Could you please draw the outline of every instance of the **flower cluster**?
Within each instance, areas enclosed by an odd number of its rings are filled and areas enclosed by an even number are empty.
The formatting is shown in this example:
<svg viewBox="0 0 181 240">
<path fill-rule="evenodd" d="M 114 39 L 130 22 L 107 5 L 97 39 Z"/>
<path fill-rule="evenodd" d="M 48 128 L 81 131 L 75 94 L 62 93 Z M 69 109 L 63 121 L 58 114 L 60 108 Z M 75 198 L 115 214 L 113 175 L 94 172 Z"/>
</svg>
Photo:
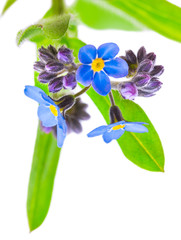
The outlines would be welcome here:
<svg viewBox="0 0 181 240">
<path fill-rule="evenodd" d="M 119 82 L 116 87 L 117 87 L 123 98 L 131 100 L 138 96 L 149 97 L 154 96 L 157 91 L 161 88 L 162 82 L 160 82 L 158 77 L 163 73 L 164 69 L 165 68 L 161 65 L 155 65 L 156 57 L 155 53 L 152 52 L 147 54 L 145 49 L 146 48 L 142 47 L 138 50 L 137 55 L 137 57 L 132 50 L 126 51 L 126 55 L 121 57 L 123 59 L 128 63 L 129 69 L 129 73 L 127 77 L 132 79 L 129 81 Z"/>
<path fill-rule="evenodd" d="M 39 56 L 40 61 L 35 62 L 34 67 L 36 71 L 40 72 L 38 79 L 41 83 L 48 83 L 49 91 L 54 93 L 59 92 L 62 88 L 67 89 L 71 89 L 71 90 L 75 88 L 77 84 L 75 77 L 75 73 L 76 67 L 74 63 L 74 59 L 72 51 L 64 46 L 62 46 L 57 52 L 56 48 L 51 45 L 46 48 L 42 47 L 38 50 Z"/>
<path fill-rule="evenodd" d="M 142 133 L 148 132 L 148 128 L 144 126 L 145 122 L 131 122 L 124 119 L 118 106 L 115 105 L 111 89 L 117 89 L 124 98 L 132 100 L 137 96 L 152 96 L 161 88 L 161 82 L 157 79 L 163 72 L 163 66 L 155 64 L 156 55 L 153 53 L 147 53 L 144 47 L 140 48 L 136 56 L 131 50 L 127 51 L 125 57 L 115 57 L 119 52 L 119 47 L 114 43 L 105 43 L 97 48 L 92 45 L 87 45 L 79 49 L 78 59 L 81 62 L 77 64 L 74 62 L 73 51 L 62 45 L 58 50 L 51 45 L 46 48 L 42 47 L 38 50 L 39 57 L 39 61 L 35 62 L 34 69 L 39 72 L 38 79 L 42 84 L 47 84 L 51 97 L 47 95 L 44 91 L 37 87 L 33 86 L 25 86 L 25 95 L 39 103 L 38 114 L 41 124 L 41 129 L 48 134 L 52 131 L 57 138 L 57 143 L 58 147 L 62 147 L 65 138 L 68 132 L 73 132 L 78 133 L 82 131 L 81 120 L 88 120 L 90 117 L 86 111 L 87 105 L 81 101 L 80 96 L 92 86 L 97 93 L 103 96 L 109 95 L 111 106 L 109 110 L 110 118 L 110 124 L 98 127 L 88 133 L 88 137 L 103 136 L 103 140 L 107 143 L 119 138 L 123 135 L 125 131 L 131 132 Z M 72 91 L 77 85 L 77 83 L 81 83 L 84 87 L 81 91 L 74 93 Z M 126 81 L 119 80 L 126 76 Z M 114 82 L 112 78 L 118 79 Z M 68 91 L 61 91 L 65 89 Z"/>
</svg>

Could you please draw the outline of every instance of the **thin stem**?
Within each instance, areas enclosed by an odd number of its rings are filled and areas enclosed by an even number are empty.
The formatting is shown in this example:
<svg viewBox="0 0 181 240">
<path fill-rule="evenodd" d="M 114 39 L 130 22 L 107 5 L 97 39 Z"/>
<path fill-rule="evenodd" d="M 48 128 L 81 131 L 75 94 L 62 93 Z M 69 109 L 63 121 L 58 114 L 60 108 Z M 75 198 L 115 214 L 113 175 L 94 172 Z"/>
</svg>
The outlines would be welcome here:
<svg viewBox="0 0 181 240">
<path fill-rule="evenodd" d="M 79 92 L 74 95 L 75 99 L 76 98 L 86 92 L 91 86 L 90 84 L 89 86 L 84 88 Z"/>
<path fill-rule="evenodd" d="M 64 0 L 52 0 L 52 9 L 55 15 L 59 15 L 64 13 L 65 11 L 65 7 Z"/>
<path fill-rule="evenodd" d="M 110 101 L 112 106 L 115 106 L 114 97 L 113 99 L 112 91 L 110 91 L 109 94 Z"/>
</svg>

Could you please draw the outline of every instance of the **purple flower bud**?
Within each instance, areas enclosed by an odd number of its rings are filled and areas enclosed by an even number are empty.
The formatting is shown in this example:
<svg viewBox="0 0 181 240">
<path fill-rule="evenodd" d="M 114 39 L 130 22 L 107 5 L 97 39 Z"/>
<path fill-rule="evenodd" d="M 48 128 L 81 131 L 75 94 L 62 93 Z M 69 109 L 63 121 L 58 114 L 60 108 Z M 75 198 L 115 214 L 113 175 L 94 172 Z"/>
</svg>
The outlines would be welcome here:
<svg viewBox="0 0 181 240">
<path fill-rule="evenodd" d="M 132 80 L 136 85 L 138 87 L 142 87 L 146 85 L 150 80 L 150 75 L 146 74 L 137 74 Z"/>
<path fill-rule="evenodd" d="M 126 99 L 132 100 L 138 95 L 138 91 L 136 85 L 134 83 L 128 82 L 124 82 L 126 83 L 122 83 L 121 86 L 120 92 L 123 98 Z"/>
<path fill-rule="evenodd" d="M 155 92 L 159 90 L 161 88 L 162 82 L 161 82 L 156 78 L 152 78 L 145 88 L 144 89 L 145 91 L 154 93 Z"/>
<path fill-rule="evenodd" d="M 143 62 L 144 57 L 145 59 L 146 54 L 146 50 L 143 46 L 138 50 L 137 55 L 138 62 L 139 64 L 142 60 Z"/>
<path fill-rule="evenodd" d="M 64 65 L 63 64 L 56 61 L 52 61 L 48 62 L 45 66 L 46 71 L 47 71 L 51 73 L 57 73 L 64 69 Z"/>
<path fill-rule="evenodd" d="M 77 83 L 75 73 L 68 73 L 65 77 L 64 75 L 63 81 L 63 85 L 65 89 L 74 89 L 76 87 Z"/>
<path fill-rule="evenodd" d="M 152 52 L 148 54 L 145 56 L 145 59 L 148 59 L 151 60 L 154 64 L 156 60 L 156 56 L 155 53 Z"/>
<path fill-rule="evenodd" d="M 137 62 L 136 57 L 133 51 L 132 50 L 128 50 L 127 52 L 126 50 L 126 58 L 129 63 L 136 64 Z"/>
<path fill-rule="evenodd" d="M 40 60 L 46 63 L 56 58 L 48 51 L 48 50 L 43 47 L 42 47 L 37 51 L 39 52 L 39 56 Z"/>
<path fill-rule="evenodd" d="M 47 134 L 48 134 L 52 131 L 52 127 L 44 127 L 42 124 L 42 122 L 40 122 L 40 126 L 41 130 Z"/>
<path fill-rule="evenodd" d="M 62 89 L 63 85 L 63 77 L 58 77 L 50 81 L 48 87 L 49 87 L 49 91 L 54 93 L 58 92 Z"/>
<path fill-rule="evenodd" d="M 156 65 L 150 73 L 151 76 L 157 77 L 161 75 L 164 71 L 164 67 L 161 65 Z"/>
<path fill-rule="evenodd" d="M 151 97 L 155 95 L 154 93 L 147 92 L 142 90 L 138 90 L 138 96 L 147 97 Z"/>
<path fill-rule="evenodd" d="M 56 74 L 49 73 L 45 71 L 44 71 L 40 73 L 38 77 L 38 80 L 42 83 L 48 83 L 48 82 L 56 77 Z"/>
<path fill-rule="evenodd" d="M 45 64 L 39 61 L 38 61 L 36 62 L 35 62 L 33 66 L 35 71 L 40 72 L 44 70 L 45 68 Z"/>
<path fill-rule="evenodd" d="M 60 47 L 62 48 L 59 48 L 57 56 L 58 60 L 63 63 L 67 64 L 72 63 L 74 58 L 73 57 L 72 51 L 64 46 Z"/>
<path fill-rule="evenodd" d="M 148 72 L 152 70 L 154 66 L 153 62 L 151 60 L 147 59 L 143 60 L 145 61 L 142 61 L 138 67 L 137 71 L 140 72 Z"/>
<path fill-rule="evenodd" d="M 47 49 L 48 49 L 49 52 L 55 56 L 56 56 L 58 52 L 57 52 L 56 48 L 51 45 L 49 45 Z"/>
</svg>

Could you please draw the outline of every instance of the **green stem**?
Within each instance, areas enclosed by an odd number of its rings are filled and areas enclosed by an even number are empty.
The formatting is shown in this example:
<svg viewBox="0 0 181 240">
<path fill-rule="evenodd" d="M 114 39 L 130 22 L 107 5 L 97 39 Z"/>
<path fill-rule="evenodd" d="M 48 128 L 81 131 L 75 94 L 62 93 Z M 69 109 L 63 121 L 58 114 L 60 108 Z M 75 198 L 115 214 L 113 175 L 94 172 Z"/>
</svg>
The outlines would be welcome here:
<svg viewBox="0 0 181 240">
<path fill-rule="evenodd" d="M 114 97 L 113 99 L 112 91 L 110 91 L 109 94 L 110 101 L 112 106 L 115 106 Z"/>
<path fill-rule="evenodd" d="M 64 0 L 52 0 L 52 9 L 54 13 L 54 15 L 59 15 L 64 13 L 65 11 L 65 5 Z"/>
<path fill-rule="evenodd" d="M 84 88 L 79 92 L 74 95 L 75 99 L 76 98 L 86 92 L 91 86 L 90 84 L 89 86 Z"/>
</svg>

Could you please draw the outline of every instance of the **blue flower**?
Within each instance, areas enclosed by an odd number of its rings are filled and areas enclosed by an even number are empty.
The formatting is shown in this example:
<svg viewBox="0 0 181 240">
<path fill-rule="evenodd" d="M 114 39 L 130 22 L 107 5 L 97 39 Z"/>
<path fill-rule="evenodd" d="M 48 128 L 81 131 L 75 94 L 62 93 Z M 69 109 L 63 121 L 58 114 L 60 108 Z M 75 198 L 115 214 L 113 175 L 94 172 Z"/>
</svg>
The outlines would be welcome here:
<svg viewBox="0 0 181 240">
<path fill-rule="evenodd" d="M 119 78 L 124 77 L 128 75 L 128 65 L 126 61 L 120 58 L 115 58 L 119 51 L 119 47 L 114 43 L 106 43 L 102 45 L 97 49 L 92 45 L 87 45 L 80 48 L 78 56 L 79 60 L 82 64 L 78 69 L 76 73 L 76 78 L 78 82 L 85 86 L 89 86 L 91 83 L 95 91 L 99 94 L 105 96 L 110 92 L 111 88 L 111 84 L 108 75 L 115 78 Z"/>
<path fill-rule="evenodd" d="M 111 142 L 113 139 L 117 139 L 121 137 L 124 133 L 126 131 L 140 133 L 148 132 L 148 129 L 142 125 L 147 123 L 139 122 L 130 122 L 120 121 L 115 123 L 114 123 L 107 126 L 101 126 L 95 129 L 89 133 L 88 134 L 87 136 L 89 137 L 93 137 L 97 136 L 102 135 L 104 141 L 107 143 Z"/>
<path fill-rule="evenodd" d="M 63 144 L 64 140 L 66 136 L 67 128 L 66 123 L 62 115 L 58 106 L 46 95 L 44 91 L 37 87 L 33 86 L 25 86 L 25 90 L 24 91 L 25 95 L 36 101 L 40 104 L 38 108 L 38 116 L 44 127 L 50 127 L 57 126 L 57 146 L 61 148 Z"/>
</svg>

